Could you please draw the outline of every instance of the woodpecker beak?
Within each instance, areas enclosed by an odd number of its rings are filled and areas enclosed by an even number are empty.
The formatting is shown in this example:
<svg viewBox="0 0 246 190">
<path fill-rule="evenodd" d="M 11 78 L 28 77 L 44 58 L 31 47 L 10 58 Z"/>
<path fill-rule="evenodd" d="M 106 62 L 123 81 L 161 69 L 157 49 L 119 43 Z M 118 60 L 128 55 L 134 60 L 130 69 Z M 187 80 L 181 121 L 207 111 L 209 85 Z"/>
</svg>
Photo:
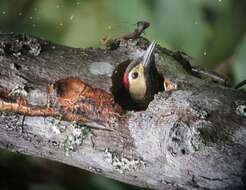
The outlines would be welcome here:
<svg viewBox="0 0 246 190">
<path fill-rule="evenodd" d="M 154 49 L 156 45 L 156 42 L 155 41 L 151 42 L 151 43 L 147 49 L 144 53 L 143 58 L 143 63 L 142 61 L 144 68 L 149 68 L 150 64 L 152 60 L 152 57 Z"/>
</svg>

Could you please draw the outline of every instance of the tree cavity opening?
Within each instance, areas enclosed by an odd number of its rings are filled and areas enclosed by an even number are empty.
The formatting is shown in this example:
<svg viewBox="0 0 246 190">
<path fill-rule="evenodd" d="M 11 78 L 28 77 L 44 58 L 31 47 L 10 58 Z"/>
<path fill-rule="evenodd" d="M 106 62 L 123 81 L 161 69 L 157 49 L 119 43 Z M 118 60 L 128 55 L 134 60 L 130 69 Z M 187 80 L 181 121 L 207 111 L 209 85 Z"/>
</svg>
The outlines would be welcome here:
<svg viewBox="0 0 246 190">
<path fill-rule="evenodd" d="M 123 79 L 124 73 L 127 67 L 130 63 L 132 61 L 128 60 L 119 64 L 115 69 L 112 75 L 112 86 L 111 90 L 113 97 L 114 95 L 115 102 L 119 104 L 123 109 L 123 110 L 130 111 L 140 111 L 145 110 L 147 109 L 148 105 L 142 106 L 137 104 L 132 100 L 130 95 L 128 91 L 124 88 L 123 83 Z M 157 92 L 164 91 L 164 87 L 163 85 L 164 79 L 162 75 L 160 73 L 158 77 L 159 78 L 160 88 Z"/>
</svg>

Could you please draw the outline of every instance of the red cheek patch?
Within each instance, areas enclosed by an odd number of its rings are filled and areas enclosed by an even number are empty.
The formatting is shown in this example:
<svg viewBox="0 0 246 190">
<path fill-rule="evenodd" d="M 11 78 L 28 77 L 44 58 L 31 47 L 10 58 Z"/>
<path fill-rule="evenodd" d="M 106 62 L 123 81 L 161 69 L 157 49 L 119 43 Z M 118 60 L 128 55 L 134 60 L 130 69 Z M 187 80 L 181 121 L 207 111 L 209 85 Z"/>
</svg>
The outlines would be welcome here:
<svg viewBox="0 0 246 190">
<path fill-rule="evenodd" d="M 123 79 L 123 85 L 126 90 L 130 89 L 129 88 L 128 74 L 124 74 Z"/>
</svg>

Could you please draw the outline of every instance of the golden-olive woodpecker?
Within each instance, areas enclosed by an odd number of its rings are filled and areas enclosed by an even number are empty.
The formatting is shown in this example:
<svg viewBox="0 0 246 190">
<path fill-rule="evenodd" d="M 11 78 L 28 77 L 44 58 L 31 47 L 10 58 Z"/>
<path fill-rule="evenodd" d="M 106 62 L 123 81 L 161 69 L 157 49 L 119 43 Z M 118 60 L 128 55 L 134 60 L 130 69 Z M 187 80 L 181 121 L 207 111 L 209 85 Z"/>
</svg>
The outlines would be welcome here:
<svg viewBox="0 0 246 190">
<path fill-rule="evenodd" d="M 160 83 L 161 81 L 160 75 L 159 75 L 155 66 L 154 50 L 156 43 L 152 42 L 145 51 L 142 56 L 134 60 L 132 60 L 125 70 L 123 77 L 123 85 L 126 91 L 129 92 L 131 98 L 133 102 L 139 106 L 143 107 L 147 107 L 150 101 L 154 98 L 154 94 L 155 94 L 163 88 Z"/>
</svg>

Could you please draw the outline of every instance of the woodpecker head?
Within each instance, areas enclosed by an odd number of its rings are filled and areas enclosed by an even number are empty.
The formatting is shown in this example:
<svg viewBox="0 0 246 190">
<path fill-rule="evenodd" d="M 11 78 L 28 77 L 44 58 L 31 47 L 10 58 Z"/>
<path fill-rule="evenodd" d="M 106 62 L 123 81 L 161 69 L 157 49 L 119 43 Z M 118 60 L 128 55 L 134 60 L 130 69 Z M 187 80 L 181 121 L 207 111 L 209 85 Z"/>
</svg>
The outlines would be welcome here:
<svg viewBox="0 0 246 190">
<path fill-rule="evenodd" d="M 155 79 L 158 77 L 154 75 L 158 74 L 157 73 L 155 66 L 153 51 L 155 47 L 156 43 L 154 42 L 153 41 L 145 51 L 142 56 L 137 59 L 133 60 L 127 67 L 124 73 L 123 78 L 123 85 L 126 91 L 128 91 L 133 101 L 138 104 L 148 104 L 153 98 L 153 97 L 157 90 L 155 87 L 156 83 Z"/>
</svg>

